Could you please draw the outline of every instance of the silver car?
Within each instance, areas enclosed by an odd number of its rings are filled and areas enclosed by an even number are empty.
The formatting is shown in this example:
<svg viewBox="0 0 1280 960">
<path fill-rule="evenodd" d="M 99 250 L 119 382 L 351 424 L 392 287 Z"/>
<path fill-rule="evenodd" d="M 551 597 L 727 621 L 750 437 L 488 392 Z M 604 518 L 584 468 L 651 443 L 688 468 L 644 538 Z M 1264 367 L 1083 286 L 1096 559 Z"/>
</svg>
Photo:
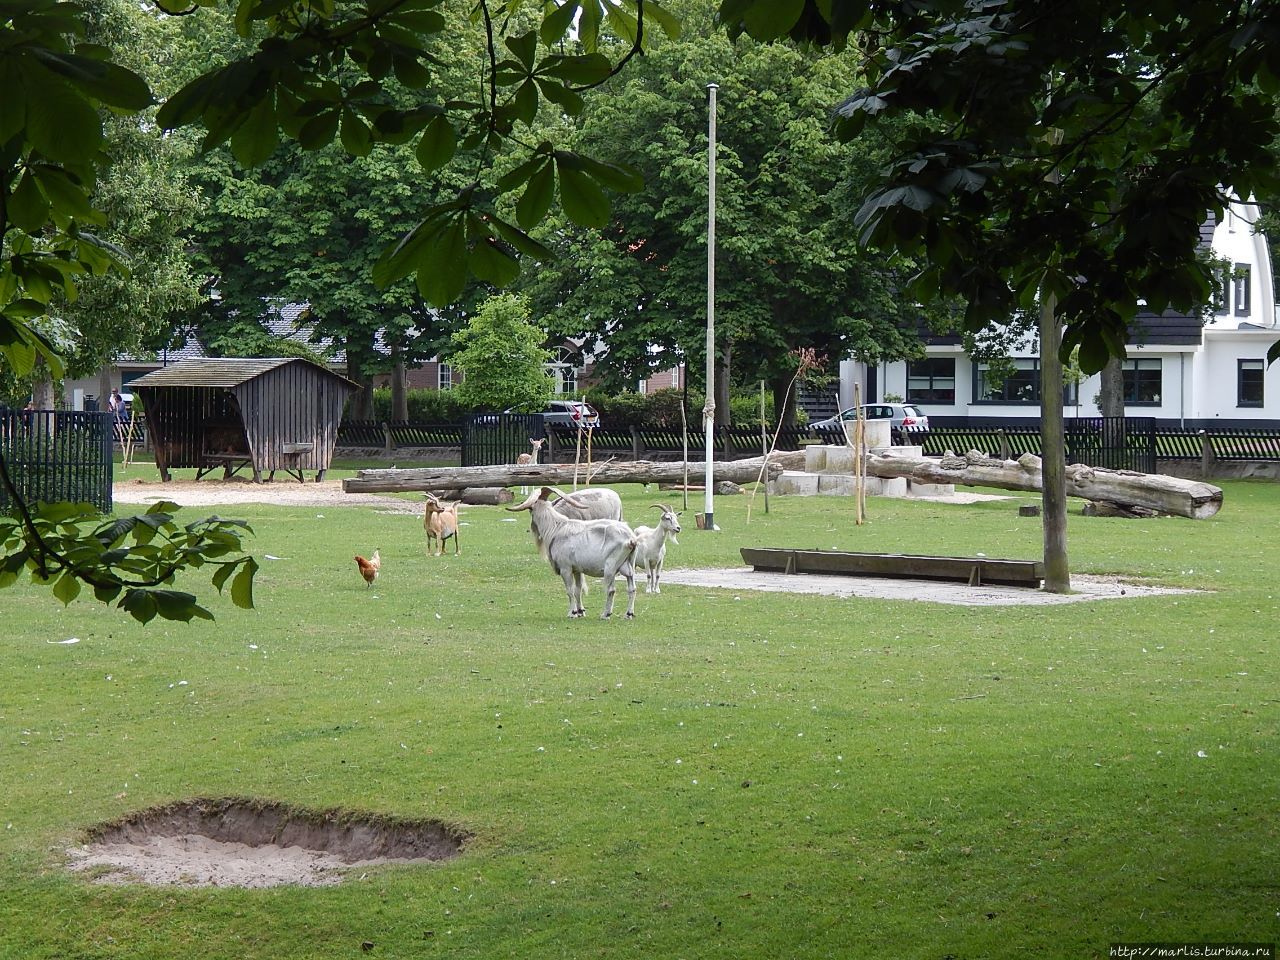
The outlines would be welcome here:
<svg viewBox="0 0 1280 960">
<path fill-rule="evenodd" d="M 921 445 L 927 440 L 929 433 L 929 419 L 916 405 L 899 403 L 877 403 L 864 405 L 863 417 L 867 420 L 890 420 L 891 441 L 896 445 Z M 855 420 L 858 416 L 857 407 L 850 407 L 840 412 L 837 416 L 818 421 L 810 425 L 812 429 L 822 432 L 830 432 L 838 430 L 843 422 Z"/>
</svg>

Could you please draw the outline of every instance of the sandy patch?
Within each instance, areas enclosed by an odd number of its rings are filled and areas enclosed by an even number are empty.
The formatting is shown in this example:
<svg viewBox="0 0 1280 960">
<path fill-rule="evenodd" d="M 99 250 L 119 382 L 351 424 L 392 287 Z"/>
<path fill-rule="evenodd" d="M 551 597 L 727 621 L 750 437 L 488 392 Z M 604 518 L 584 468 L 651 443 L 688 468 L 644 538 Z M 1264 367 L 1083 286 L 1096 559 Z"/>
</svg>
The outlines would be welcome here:
<svg viewBox="0 0 1280 960">
<path fill-rule="evenodd" d="M 946 604 L 979 606 L 1056 604 L 1107 599 L 1123 599 L 1156 595 L 1193 593 L 1197 591 L 1126 581 L 1114 578 L 1073 575 L 1071 581 L 1074 592 L 1065 595 L 1018 587 L 997 585 L 971 587 L 966 584 L 941 581 L 811 574 L 786 574 L 756 571 L 750 568 L 701 569 L 674 569 L 667 567 L 662 574 L 663 583 L 732 590 L 747 590 L 895 600 L 918 600 Z"/>
<path fill-rule="evenodd" d="M 140 812 L 94 829 L 85 844 L 67 851 L 69 867 L 101 883 L 141 883 L 165 885 L 266 887 L 286 884 L 316 886 L 339 884 L 352 870 L 392 863 L 425 863 L 449 859 L 460 854 L 466 835 L 434 821 L 398 821 L 340 813 L 300 811 L 278 804 L 228 798 L 185 801 Z"/>
<path fill-rule="evenodd" d="M 168 499 L 182 507 L 253 503 L 292 506 L 314 506 L 323 507 L 356 506 L 374 507 L 388 512 L 401 513 L 421 513 L 421 507 L 413 501 L 392 496 L 362 493 L 343 493 L 341 480 L 317 483 L 277 482 L 257 484 L 241 478 L 230 479 L 176 480 L 169 483 L 138 481 L 113 485 L 113 500 L 120 503 L 149 504 Z"/>
</svg>

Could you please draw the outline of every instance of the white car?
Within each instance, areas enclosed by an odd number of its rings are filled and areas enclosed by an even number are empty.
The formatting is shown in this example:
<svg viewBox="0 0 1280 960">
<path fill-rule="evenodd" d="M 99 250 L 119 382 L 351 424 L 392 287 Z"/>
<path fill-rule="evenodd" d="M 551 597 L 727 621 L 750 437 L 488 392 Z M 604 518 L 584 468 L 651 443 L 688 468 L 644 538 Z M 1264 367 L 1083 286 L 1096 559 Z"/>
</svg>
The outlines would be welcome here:
<svg viewBox="0 0 1280 960">
<path fill-rule="evenodd" d="M 927 439 L 930 431 L 928 417 L 912 404 L 893 403 L 864 404 L 863 418 L 867 420 L 891 420 L 891 441 L 897 445 L 922 445 Z M 842 411 L 836 416 L 812 423 L 811 428 L 821 433 L 836 431 L 844 422 L 855 420 L 859 412 L 855 406 Z"/>
</svg>

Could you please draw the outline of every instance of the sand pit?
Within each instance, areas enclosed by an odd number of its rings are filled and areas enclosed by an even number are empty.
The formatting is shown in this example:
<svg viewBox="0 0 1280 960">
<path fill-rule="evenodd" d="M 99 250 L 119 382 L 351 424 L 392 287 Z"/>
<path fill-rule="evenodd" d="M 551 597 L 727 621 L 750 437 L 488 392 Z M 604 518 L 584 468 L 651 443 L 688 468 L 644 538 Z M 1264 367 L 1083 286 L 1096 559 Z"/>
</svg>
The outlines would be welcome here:
<svg viewBox="0 0 1280 960">
<path fill-rule="evenodd" d="M 114 484 L 113 500 L 120 503 L 150 504 L 166 500 L 184 507 L 193 507 L 248 503 L 262 503 L 285 506 L 312 506 L 321 507 L 354 506 L 374 507 L 387 512 L 402 513 L 421 513 L 419 502 L 394 496 L 360 493 L 344 493 L 341 481 L 333 481 L 298 483 L 294 481 L 256 484 L 249 480 L 239 477 L 228 479 L 177 480 L 166 483 L 139 481 Z"/>
<path fill-rule="evenodd" d="M 91 830 L 84 844 L 68 851 L 70 869 L 88 873 L 97 883 L 258 887 L 282 885 L 324 886 L 340 883 L 352 869 L 397 863 L 420 864 L 458 857 L 468 835 L 438 821 L 406 821 L 338 811 L 304 811 L 269 802 L 227 798 L 190 800 L 140 812 Z"/>
<path fill-rule="evenodd" d="M 1198 591 L 1166 587 L 1111 578 L 1073 575 L 1071 581 L 1074 593 L 1055 594 L 1029 588 L 995 585 L 973 586 L 957 582 L 852 576 L 758 572 L 750 568 L 700 569 L 673 569 L 669 567 L 663 570 L 662 583 L 717 589 L 815 594 L 839 597 L 923 601 L 947 604 L 980 606 L 1056 604 L 1109 599 L 1122 599 L 1167 594 L 1186 594 Z"/>
</svg>

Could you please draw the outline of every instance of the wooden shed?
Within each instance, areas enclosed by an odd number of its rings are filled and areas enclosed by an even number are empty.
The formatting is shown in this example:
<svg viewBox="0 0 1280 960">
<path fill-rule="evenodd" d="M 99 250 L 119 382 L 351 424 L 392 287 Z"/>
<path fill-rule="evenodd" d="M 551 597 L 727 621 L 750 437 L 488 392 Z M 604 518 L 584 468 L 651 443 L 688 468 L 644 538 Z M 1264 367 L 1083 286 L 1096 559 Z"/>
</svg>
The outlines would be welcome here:
<svg viewBox="0 0 1280 960">
<path fill-rule="evenodd" d="M 221 465 L 227 478 L 245 466 L 251 468 L 256 483 L 282 469 L 302 482 L 304 471 L 314 470 L 319 482 L 331 463 L 344 404 L 358 385 L 318 364 L 301 358 L 225 359 L 183 360 L 130 382 L 130 387 L 141 400 L 162 480 L 169 481 L 171 468 L 196 467 L 198 478 Z"/>
</svg>

